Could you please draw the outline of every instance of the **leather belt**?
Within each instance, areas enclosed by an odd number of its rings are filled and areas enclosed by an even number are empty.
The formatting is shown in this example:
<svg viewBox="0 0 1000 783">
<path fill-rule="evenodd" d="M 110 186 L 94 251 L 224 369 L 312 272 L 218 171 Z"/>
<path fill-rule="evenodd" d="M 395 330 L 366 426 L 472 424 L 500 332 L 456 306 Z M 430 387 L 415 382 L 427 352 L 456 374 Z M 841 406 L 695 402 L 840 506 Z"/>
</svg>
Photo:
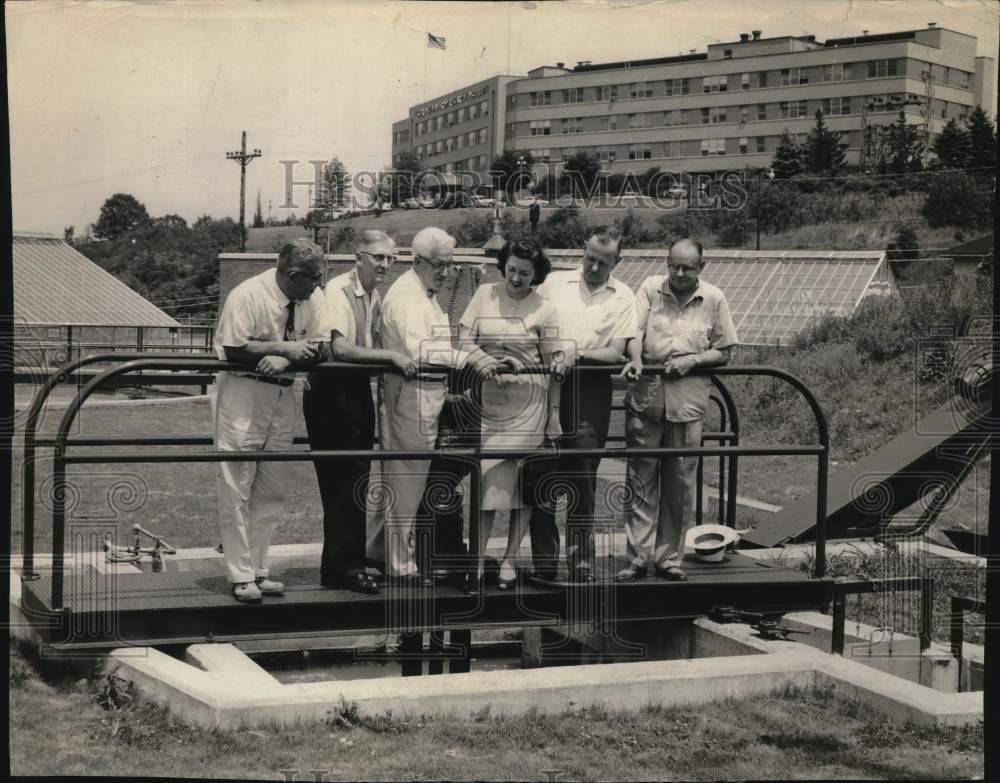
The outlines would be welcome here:
<svg viewBox="0 0 1000 783">
<path fill-rule="evenodd" d="M 256 381 L 272 385 L 277 385 L 283 387 L 288 387 L 294 384 L 294 378 L 274 377 L 252 374 L 242 374 L 239 376 Z"/>
</svg>

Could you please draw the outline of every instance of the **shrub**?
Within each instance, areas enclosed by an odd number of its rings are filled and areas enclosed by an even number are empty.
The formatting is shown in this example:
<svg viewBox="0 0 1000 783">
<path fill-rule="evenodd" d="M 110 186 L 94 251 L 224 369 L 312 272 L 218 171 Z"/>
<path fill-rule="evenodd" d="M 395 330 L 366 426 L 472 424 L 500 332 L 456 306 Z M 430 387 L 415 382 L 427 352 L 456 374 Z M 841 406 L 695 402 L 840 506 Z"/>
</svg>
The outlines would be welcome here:
<svg viewBox="0 0 1000 783">
<path fill-rule="evenodd" d="M 571 248 L 583 246 L 590 234 L 592 229 L 586 220 L 580 217 L 579 210 L 573 207 L 556 209 L 539 227 L 538 238 L 544 247 L 555 248 Z"/>
<path fill-rule="evenodd" d="M 992 224 L 994 209 L 995 194 L 993 185 L 988 181 L 970 176 L 963 172 L 949 172 L 934 176 L 927 188 L 927 196 L 923 211 L 924 216 L 933 228 L 948 225 L 970 228 L 989 228 Z"/>
<path fill-rule="evenodd" d="M 470 215 L 462 222 L 449 229 L 449 233 L 455 237 L 458 247 L 481 247 L 493 234 L 493 222 L 491 214 L 474 213 Z"/>
<path fill-rule="evenodd" d="M 353 227 L 348 225 L 333 230 L 330 236 L 330 253 L 353 253 L 356 248 L 358 239 L 357 233 Z"/>
</svg>

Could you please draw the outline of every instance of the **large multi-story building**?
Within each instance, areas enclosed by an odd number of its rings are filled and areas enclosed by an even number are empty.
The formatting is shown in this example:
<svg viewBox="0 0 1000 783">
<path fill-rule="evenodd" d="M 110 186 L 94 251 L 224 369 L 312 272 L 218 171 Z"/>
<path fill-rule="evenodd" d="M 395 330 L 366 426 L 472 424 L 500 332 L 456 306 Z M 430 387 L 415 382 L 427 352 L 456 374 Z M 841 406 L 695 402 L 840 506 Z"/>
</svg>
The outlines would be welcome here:
<svg viewBox="0 0 1000 783">
<path fill-rule="evenodd" d="M 977 103 L 995 115 L 994 59 L 977 55 L 977 38 L 930 24 L 924 29 L 817 41 L 814 35 L 763 38 L 760 31 L 740 34 L 737 41 L 709 45 L 705 53 L 599 64 L 581 62 L 571 69 L 562 63 L 536 68 L 525 77 L 497 76 L 412 108 L 407 119 L 393 125 L 393 159 L 404 151 L 413 151 L 428 169 L 442 172 L 485 171 L 492 157 L 506 150 L 529 150 L 537 164 L 558 165 L 579 150 L 596 155 L 610 173 L 645 170 L 656 165 L 670 171 L 701 172 L 768 166 L 784 129 L 801 142 L 814 125 L 816 109 L 822 110 L 828 127 L 842 135 L 849 165 L 871 168 L 879 152 L 877 127 L 893 124 L 902 109 L 908 123 L 919 125 L 930 143 L 952 117 L 962 121 Z"/>
</svg>

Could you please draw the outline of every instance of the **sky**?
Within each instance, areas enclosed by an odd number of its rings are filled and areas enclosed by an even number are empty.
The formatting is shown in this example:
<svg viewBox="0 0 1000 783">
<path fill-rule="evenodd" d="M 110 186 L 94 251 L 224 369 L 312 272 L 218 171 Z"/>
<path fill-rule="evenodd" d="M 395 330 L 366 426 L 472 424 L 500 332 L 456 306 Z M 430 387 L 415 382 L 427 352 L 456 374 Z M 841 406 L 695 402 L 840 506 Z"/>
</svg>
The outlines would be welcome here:
<svg viewBox="0 0 1000 783">
<path fill-rule="evenodd" d="M 152 217 L 175 213 L 191 221 L 203 214 L 238 217 L 240 166 L 225 155 L 240 148 L 241 131 L 248 131 L 248 148 L 263 150 L 247 167 L 247 222 L 251 219 L 259 190 L 265 216 L 304 215 L 308 187 L 295 188 L 296 210 L 284 209 L 286 160 L 301 161 L 292 170 L 296 181 L 312 178 L 311 161 L 339 157 L 351 172 L 379 170 L 390 165 L 391 123 L 405 117 L 411 105 L 498 73 L 522 74 L 541 64 L 609 61 L 677 55 L 760 28 L 764 36 L 813 34 L 819 39 L 921 28 L 930 22 L 978 37 L 979 54 L 997 57 L 1000 5 L 994 0 L 587 0 L 485 3 L 239 0 L 118 1 L 71 2 L 39 0 L 5 4 L 14 229 L 60 234 L 71 224 L 79 236 L 98 216 L 103 200 L 120 191 L 142 200 Z M 427 31 L 448 40 L 445 52 L 425 47 Z"/>
</svg>

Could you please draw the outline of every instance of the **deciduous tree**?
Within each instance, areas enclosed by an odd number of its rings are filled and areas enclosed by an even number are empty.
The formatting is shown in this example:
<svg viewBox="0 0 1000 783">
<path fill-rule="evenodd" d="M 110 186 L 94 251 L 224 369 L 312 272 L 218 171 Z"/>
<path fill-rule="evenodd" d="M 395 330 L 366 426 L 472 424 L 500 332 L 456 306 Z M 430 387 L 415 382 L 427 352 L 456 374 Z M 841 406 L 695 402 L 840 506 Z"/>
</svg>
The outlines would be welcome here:
<svg viewBox="0 0 1000 783">
<path fill-rule="evenodd" d="M 104 203 L 101 208 L 99 217 L 93 228 L 93 235 L 100 239 L 117 239 L 137 227 L 149 222 L 150 218 L 145 206 L 130 194 L 118 193 L 108 198 Z"/>
</svg>

